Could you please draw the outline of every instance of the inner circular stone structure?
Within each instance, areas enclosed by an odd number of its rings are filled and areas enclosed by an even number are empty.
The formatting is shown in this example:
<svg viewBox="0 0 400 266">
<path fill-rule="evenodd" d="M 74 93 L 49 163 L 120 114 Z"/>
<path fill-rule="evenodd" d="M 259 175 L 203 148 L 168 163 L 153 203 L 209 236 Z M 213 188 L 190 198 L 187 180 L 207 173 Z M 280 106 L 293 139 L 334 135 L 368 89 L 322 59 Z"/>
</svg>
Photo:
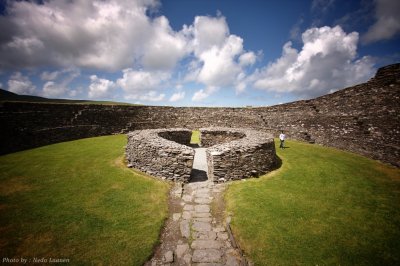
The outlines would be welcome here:
<svg viewBox="0 0 400 266">
<path fill-rule="evenodd" d="M 250 177 L 257 177 L 270 171 L 276 167 L 277 161 L 273 136 L 269 133 L 247 129 L 214 127 L 213 128 L 200 128 L 201 146 L 206 149 L 207 167 L 207 173 L 208 179 L 214 182 L 223 182 L 231 180 L 237 180 Z M 126 149 L 126 157 L 128 161 L 128 166 L 136 168 L 151 175 L 177 182 L 190 182 L 190 178 L 194 159 L 195 151 L 190 145 L 192 131 L 184 128 L 173 128 L 171 129 L 157 129 L 139 130 L 128 133 L 128 141 Z"/>
</svg>

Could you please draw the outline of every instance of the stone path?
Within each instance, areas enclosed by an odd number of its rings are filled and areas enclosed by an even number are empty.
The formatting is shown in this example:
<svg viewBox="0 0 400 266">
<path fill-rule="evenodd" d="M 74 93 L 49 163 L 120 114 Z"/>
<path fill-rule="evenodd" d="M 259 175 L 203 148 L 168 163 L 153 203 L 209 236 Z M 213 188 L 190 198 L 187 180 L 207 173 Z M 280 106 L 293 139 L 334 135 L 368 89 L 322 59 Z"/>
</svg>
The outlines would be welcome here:
<svg viewBox="0 0 400 266">
<path fill-rule="evenodd" d="M 170 216 L 161 235 L 161 243 L 157 249 L 152 259 L 145 264 L 146 266 L 169 265 L 216 265 L 246 265 L 245 261 L 241 255 L 240 250 L 234 248 L 235 244 L 231 242 L 231 238 L 225 226 L 226 222 L 224 222 L 222 193 L 225 188 L 225 184 L 218 184 L 205 180 L 182 185 L 176 184 L 170 195 Z M 206 171 L 207 167 L 205 160 L 205 149 L 196 149 L 196 152 L 193 170 Z M 197 161 L 197 155 L 204 153 L 204 158 Z M 199 172 L 194 171 L 195 174 Z"/>
</svg>

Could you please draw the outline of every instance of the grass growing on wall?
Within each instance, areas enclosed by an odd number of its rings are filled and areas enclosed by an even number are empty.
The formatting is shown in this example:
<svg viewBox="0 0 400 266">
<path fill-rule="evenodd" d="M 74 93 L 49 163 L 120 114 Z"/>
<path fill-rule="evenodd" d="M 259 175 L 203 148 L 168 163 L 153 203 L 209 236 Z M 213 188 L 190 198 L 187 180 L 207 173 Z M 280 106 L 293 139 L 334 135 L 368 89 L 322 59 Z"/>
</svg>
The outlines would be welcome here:
<svg viewBox="0 0 400 266">
<path fill-rule="evenodd" d="M 123 166 L 123 154 L 127 136 L 120 135 L 85 139 L 57 144 L 12 154 L 0 157 L 0 209 L 1 213 L 0 226 L 0 258 L 68 258 L 72 265 L 102 264 L 107 265 L 141 265 L 146 261 L 158 239 L 159 232 L 167 213 L 167 193 L 169 186 L 165 183 L 133 172 Z"/>
<path fill-rule="evenodd" d="M 201 140 L 200 139 L 200 131 L 198 130 L 193 130 L 192 133 L 190 144 L 200 144 Z"/>
<path fill-rule="evenodd" d="M 357 155 L 330 148 L 290 141 L 285 144 L 290 148 L 282 150 L 277 147 L 277 153 L 283 163 L 280 169 L 261 178 L 232 183 L 229 187 L 226 196 L 228 211 L 233 214 L 232 227 L 242 247 L 256 265 L 400 265 L 400 170 Z"/>
</svg>

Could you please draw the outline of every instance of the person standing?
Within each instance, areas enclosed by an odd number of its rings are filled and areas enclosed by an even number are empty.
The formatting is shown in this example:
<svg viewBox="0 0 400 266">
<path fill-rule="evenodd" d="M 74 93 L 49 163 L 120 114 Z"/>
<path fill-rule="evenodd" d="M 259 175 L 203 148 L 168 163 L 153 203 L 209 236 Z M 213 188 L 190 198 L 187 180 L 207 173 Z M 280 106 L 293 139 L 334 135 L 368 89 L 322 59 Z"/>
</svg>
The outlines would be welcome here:
<svg viewBox="0 0 400 266">
<path fill-rule="evenodd" d="M 281 133 L 279 136 L 280 142 L 280 147 L 278 148 L 284 149 L 284 142 L 286 138 L 286 136 L 282 130 Z"/>
</svg>

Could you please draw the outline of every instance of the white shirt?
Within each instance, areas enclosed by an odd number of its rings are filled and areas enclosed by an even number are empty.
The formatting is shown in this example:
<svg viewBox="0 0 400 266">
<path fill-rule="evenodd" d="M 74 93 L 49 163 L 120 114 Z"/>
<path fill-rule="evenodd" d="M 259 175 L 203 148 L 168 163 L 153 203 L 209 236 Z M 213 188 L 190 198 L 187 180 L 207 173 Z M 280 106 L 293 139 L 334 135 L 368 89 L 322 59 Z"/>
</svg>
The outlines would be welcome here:
<svg viewBox="0 0 400 266">
<path fill-rule="evenodd" d="M 281 140 L 285 140 L 286 137 L 285 134 L 281 133 L 279 136 L 280 141 Z"/>
</svg>

